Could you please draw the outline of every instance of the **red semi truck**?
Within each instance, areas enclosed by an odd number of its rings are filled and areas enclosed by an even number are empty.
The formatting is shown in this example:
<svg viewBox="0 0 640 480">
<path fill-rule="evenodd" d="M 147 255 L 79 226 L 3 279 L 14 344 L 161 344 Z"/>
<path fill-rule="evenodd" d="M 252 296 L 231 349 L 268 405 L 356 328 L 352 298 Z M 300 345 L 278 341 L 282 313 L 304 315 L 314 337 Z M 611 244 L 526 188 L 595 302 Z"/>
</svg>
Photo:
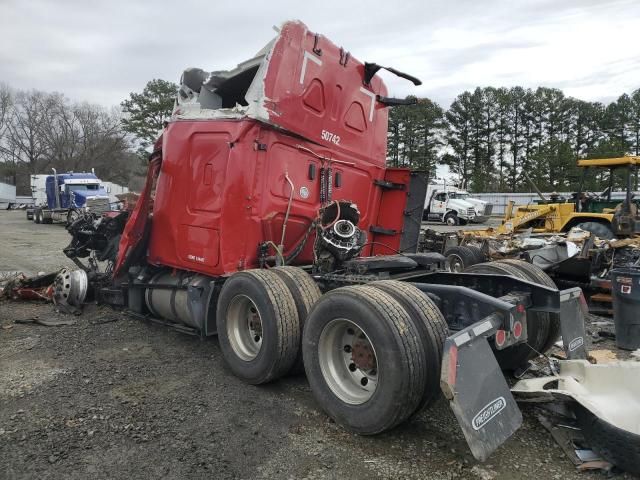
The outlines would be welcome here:
<svg viewBox="0 0 640 480">
<path fill-rule="evenodd" d="M 404 101 L 390 98 L 378 72 L 385 67 L 360 60 L 299 22 L 286 22 L 275 39 L 251 59 L 232 70 L 211 72 L 192 68 L 184 72 L 173 115 L 151 154 L 146 184 L 135 208 L 125 222 L 116 218 L 69 229 L 76 237 L 66 252 L 71 257 L 87 256 L 93 247 L 99 259 L 115 262 L 106 279 L 91 271 L 91 278 L 101 280 L 100 299 L 125 306 L 131 314 L 203 336 L 217 335 L 225 361 L 233 373 L 251 385 L 264 383 L 304 369 L 317 403 L 342 426 L 361 435 L 386 431 L 428 406 L 443 392 L 451 405 L 474 455 L 483 460 L 521 425 L 522 417 L 502 373 L 519 367 L 563 337 L 568 358 L 586 358 L 580 289 L 558 291 L 545 274 L 529 264 L 493 262 L 470 273 L 445 272 L 441 254 L 416 254 L 427 180 L 406 169 L 385 167 L 388 108 Z M 419 80 L 389 67 L 385 69 L 418 85 Z"/>
</svg>

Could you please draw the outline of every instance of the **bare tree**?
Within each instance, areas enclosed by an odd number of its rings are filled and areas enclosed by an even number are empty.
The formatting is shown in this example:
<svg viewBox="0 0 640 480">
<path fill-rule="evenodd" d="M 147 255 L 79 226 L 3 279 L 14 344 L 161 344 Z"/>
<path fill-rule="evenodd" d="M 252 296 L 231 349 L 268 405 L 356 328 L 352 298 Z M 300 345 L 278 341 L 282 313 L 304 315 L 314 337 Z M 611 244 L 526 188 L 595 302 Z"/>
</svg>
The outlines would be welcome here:
<svg viewBox="0 0 640 480">
<path fill-rule="evenodd" d="M 53 166 L 60 171 L 90 171 L 93 167 L 103 179 L 129 184 L 138 163 L 121 122 L 121 112 L 115 108 L 110 110 L 100 106 L 87 103 L 73 103 L 62 94 L 33 91 L 12 93 L 6 86 L 0 92 L 0 174 L 20 177 L 20 183 L 24 190 L 29 184 L 29 175 L 48 172 Z"/>
<path fill-rule="evenodd" d="M 18 92 L 15 97 L 14 107 L 7 126 L 7 143 L 16 162 L 24 165 L 29 174 L 36 174 L 40 165 L 41 161 L 48 156 L 48 147 L 42 136 L 43 127 L 47 117 L 51 112 L 51 106 L 46 94 L 36 91 Z"/>
</svg>

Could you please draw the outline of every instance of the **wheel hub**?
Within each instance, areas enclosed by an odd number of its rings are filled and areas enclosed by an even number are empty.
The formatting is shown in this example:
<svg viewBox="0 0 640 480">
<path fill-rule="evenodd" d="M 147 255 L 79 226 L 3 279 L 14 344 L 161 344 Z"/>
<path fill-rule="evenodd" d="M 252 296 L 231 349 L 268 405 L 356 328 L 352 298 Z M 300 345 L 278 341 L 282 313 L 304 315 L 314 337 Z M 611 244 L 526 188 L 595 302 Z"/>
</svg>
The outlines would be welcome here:
<svg viewBox="0 0 640 480">
<path fill-rule="evenodd" d="M 349 320 L 340 318 L 332 321 L 325 326 L 320 336 L 318 347 L 319 361 L 322 374 L 328 386 L 335 395 L 346 403 L 356 405 L 365 403 L 372 397 L 376 390 L 378 382 L 378 362 L 374 347 L 365 331 Z"/>
<path fill-rule="evenodd" d="M 263 337 L 263 329 L 260 314 L 255 304 L 252 299 L 245 295 L 238 295 L 231 300 L 227 312 L 227 335 L 232 348 L 238 357 L 245 361 L 252 361 L 257 357 L 261 349 Z"/>
<path fill-rule="evenodd" d="M 362 341 L 357 341 L 352 345 L 351 358 L 358 369 L 368 371 L 374 368 L 376 363 L 374 353 L 369 343 Z"/>
</svg>

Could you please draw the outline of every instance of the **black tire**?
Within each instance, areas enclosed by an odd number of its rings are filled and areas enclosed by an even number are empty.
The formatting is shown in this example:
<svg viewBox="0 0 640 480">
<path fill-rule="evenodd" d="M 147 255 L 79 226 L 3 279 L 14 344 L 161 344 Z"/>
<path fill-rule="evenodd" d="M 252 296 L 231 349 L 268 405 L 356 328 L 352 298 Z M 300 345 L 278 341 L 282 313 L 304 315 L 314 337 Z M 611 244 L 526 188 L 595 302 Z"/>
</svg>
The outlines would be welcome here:
<svg viewBox="0 0 640 480">
<path fill-rule="evenodd" d="M 416 413 L 431 405 L 440 395 L 440 378 L 442 357 L 445 341 L 448 335 L 448 326 L 444 317 L 436 305 L 427 295 L 411 284 L 395 280 L 385 280 L 368 284 L 391 295 L 404 309 L 413 320 L 419 332 L 425 355 L 425 387 L 420 404 L 416 409 Z"/>
<path fill-rule="evenodd" d="M 474 252 L 469 247 L 463 246 L 450 247 L 445 251 L 444 255 L 446 258 L 446 265 L 448 269 L 454 272 L 461 272 L 473 265 L 479 263 Z"/>
<path fill-rule="evenodd" d="M 322 296 L 310 313 L 303 334 L 303 352 L 306 374 L 313 393 L 320 407 L 340 425 L 352 432 L 365 435 L 377 434 L 392 428 L 407 419 L 419 407 L 425 387 L 424 361 L 425 355 L 420 342 L 418 329 L 405 310 L 391 295 L 371 286 L 350 286 L 336 289 Z M 352 335 L 354 329 L 360 329 L 364 334 L 355 338 L 369 340 L 375 355 L 377 380 L 375 389 L 366 400 L 358 402 L 345 401 L 336 388 L 336 382 L 346 383 L 336 369 L 326 368 L 327 359 L 332 355 L 340 356 L 335 349 L 327 347 L 327 338 L 333 327 L 344 323 L 353 326 Z M 348 368 L 355 374 L 361 370 L 351 370 L 351 363 Z M 352 381 L 349 386 L 358 385 Z M 326 369 L 321 368 L 321 360 Z"/>
<path fill-rule="evenodd" d="M 527 334 L 528 338 L 527 342 L 515 345 L 502 350 L 494 350 L 496 358 L 500 366 L 503 370 L 512 371 L 522 367 L 527 361 L 536 357 L 546 344 L 549 336 L 549 324 L 550 326 L 549 314 L 545 312 L 527 312 Z M 525 280 L 530 280 L 528 276 L 521 270 L 512 265 L 496 262 L 490 262 L 474 265 L 465 270 L 465 272 L 474 273 L 482 273 L 508 275 Z"/>
<path fill-rule="evenodd" d="M 42 220 L 41 215 L 42 217 L 42 212 L 40 209 L 36 209 L 34 213 L 33 219 L 36 224 L 40 224 Z"/>
<path fill-rule="evenodd" d="M 53 221 L 52 217 L 47 218 L 44 213 L 45 212 L 41 212 L 41 223 L 44 224 L 52 224 L 53 222 Z"/>
<path fill-rule="evenodd" d="M 309 313 L 322 294 L 318 286 L 311 276 L 302 269 L 298 267 L 288 266 L 284 266 L 270 269 L 270 271 L 276 273 L 284 281 L 292 295 L 294 300 L 298 316 L 300 327 L 300 337 L 304 328 L 304 324 Z M 304 373 L 304 366 L 301 347 L 299 347 L 296 359 L 291 372 L 295 374 Z"/>
<path fill-rule="evenodd" d="M 579 403 L 575 403 L 572 408 L 582 432 L 590 447 L 606 460 L 620 469 L 631 473 L 640 474 L 640 436 L 621 429 L 599 418 Z"/>
<path fill-rule="evenodd" d="M 610 225 L 598 222 L 583 222 L 575 225 L 577 227 L 583 230 L 588 231 L 592 233 L 599 238 L 609 240 L 615 238 L 613 231 Z"/>
<path fill-rule="evenodd" d="M 275 380 L 290 371 L 295 361 L 300 345 L 300 327 L 294 299 L 286 284 L 278 274 L 264 270 L 249 270 L 234 274 L 224 283 L 218 300 L 216 318 L 218 337 L 223 356 L 230 370 L 238 377 L 249 384 L 260 384 Z M 261 343 L 255 352 L 243 351 L 241 344 L 241 334 L 233 335 L 234 324 L 247 325 L 249 313 L 249 309 L 260 320 L 259 339 L 254 343 Z M 250 345 L 250 339 L 245 344 L 255 349 L 257 345 Z M 243 310 L 245 318 L 242 322 Z M 247 327 L 246 332 L 252 332 Z M 242 331 L 240 327 L 236 330 Z"/>
<path fill-rule="evenodd" d="M 443 218 L 443 222 L 449 226 L 456 226 L 460 224 L 460 220 L 455 212 L 448 212 Z"/>
<path fill-rule="evenodd" d="M 555 283 L 542 269 L 535 265 L 521 260 L 509 259 L 504 259 L 497 262 L 512 265 L 522 271 L 532 281 L 539 284 L 556 289 L 557 287 Z M 561 327 L 559 314 L 552 313 L 548 313 L 549 323 L 549 328 L 547 340 L 540 351 L 542 353 L 546 352 L 557 342 L 560 337 L 561 331 Z"/>
<path fill-rule="evenodd" d="M 485 254 L 480 247 L 475 246 L 471 245 L 465 245 L 466 248 L 470 250 L 473 254 L 475 259 L 475 263 L 482 263 L 488 260 L 485 255 Z"/>
</svg>

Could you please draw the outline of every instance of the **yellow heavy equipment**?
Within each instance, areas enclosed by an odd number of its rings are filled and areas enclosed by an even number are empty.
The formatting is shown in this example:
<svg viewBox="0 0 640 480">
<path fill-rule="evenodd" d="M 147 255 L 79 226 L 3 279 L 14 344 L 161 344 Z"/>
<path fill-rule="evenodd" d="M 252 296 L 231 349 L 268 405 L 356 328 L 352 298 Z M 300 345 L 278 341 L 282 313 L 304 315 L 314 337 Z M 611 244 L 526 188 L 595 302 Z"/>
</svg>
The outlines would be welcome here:
<svg viewBox="0 0 640 480">
<path fill-rule="evenodd" d="M 545 233 L 566 232 L 575 226 L 588 231 L 601 238 L 611 239 L 617 236 L 631 236 L 640 234 L 640 218 L 638 214 L 638 205 L 634 202 L 631 184 L 634 169 L 640 164 L 640 157 L 627 156 L 616 158 L 578 160 L 578 166 L 583 168 L 582 180 L 578 191 L 569 199 L 560 199 L 556 197 L 546 198 L 539 192 L 542 202 L 516 206 L 513 201 L 508 203 L 502 224 L 490 233 L 497 234 L 509 234 L 524 228 L 532 228 L 534 233 Z M 587 173 L 592 168 L 609 168 L 609 185 L 600 195 L 582 191 Z M 612 198 L 614 170 L 626 168 L 626 198 L 621 202 Z"/>
</svg>

